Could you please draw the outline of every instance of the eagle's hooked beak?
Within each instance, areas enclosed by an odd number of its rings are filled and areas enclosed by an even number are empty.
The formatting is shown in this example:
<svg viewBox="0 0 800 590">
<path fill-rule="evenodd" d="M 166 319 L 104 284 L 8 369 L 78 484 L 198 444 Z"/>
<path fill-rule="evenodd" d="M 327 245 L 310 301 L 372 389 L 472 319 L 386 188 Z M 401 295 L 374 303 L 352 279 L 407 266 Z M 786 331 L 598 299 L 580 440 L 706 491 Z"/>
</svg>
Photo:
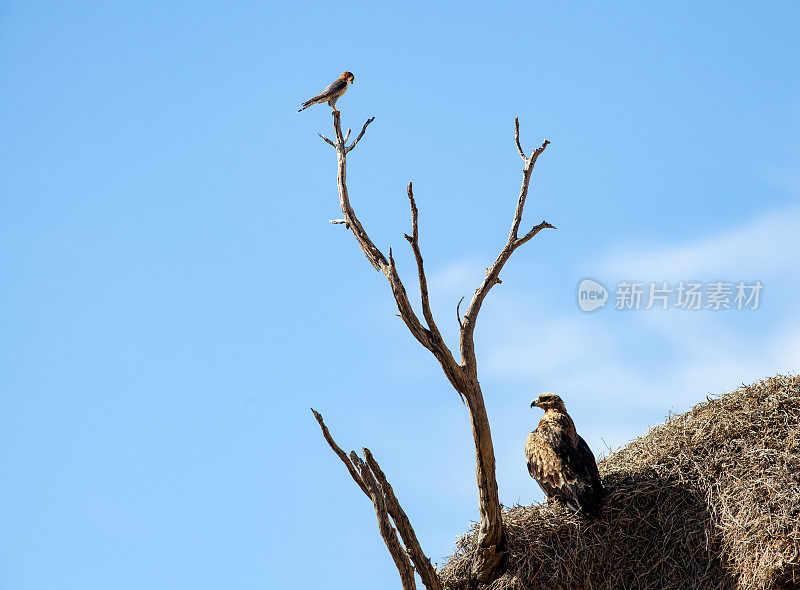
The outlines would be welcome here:
<svg viewBox="0 0 800 590">
<path fill-rule="evenodd" d="M 535 399 L 530 405 L 531 408 L 538 406 L 537 402 Z"/>
</svg>

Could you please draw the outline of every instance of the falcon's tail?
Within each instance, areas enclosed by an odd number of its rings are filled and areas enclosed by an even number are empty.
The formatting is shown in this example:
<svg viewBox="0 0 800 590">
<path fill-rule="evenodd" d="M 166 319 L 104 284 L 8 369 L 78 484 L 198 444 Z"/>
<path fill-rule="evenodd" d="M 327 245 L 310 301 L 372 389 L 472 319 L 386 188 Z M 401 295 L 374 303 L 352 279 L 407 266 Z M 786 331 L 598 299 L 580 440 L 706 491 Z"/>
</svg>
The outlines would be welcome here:
<svg viewBox="0 0 800 590">
<path fill-rule="evenodd" d="M 297 111 L 300 112 L 305 109 L 316 104 L 322 102 L 320 99 L 320 95 L 318 95 L 302 103 L 302 107 Z"/>
</svg>

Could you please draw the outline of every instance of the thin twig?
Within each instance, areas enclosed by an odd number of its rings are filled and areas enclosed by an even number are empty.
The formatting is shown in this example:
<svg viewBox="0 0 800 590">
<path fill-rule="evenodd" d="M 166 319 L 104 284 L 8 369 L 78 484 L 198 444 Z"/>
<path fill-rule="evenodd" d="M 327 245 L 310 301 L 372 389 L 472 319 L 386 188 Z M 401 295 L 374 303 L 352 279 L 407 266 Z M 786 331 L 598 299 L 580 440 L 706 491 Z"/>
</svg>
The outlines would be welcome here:
<svg viewBox="0 0 800 590">
<path fill-rule="evenodd" d="M 527 158 L 523 149 L 520 142 L 519 131 L 519 122 L 518 118 L 515 118 L 515 140 L 518 151 L 521 158 L 526 162 Z"/>
<path fill-rule="evenodd" d="M 541 231 L 543 229 L 557 229 L 555 226 L 545 221 L 543 221 L 535 226 L 524 236 L 516 241 L 514 245 L 515 249 L 528 241 Z"/>
<path fill-rule="evenodd" d="M 418 211 L 414 197 L 412 183 L 410 182 L 407 188 L 407 193 L 410 204 L 412 217 L 412 236 L 405 234 L 405 237 L 410 244 L 414 255 L 417 266 L 422 308 L 426 322 L 434 338 L 441 340 L 441 335 L 434 319 L 429 302 L 429 295 L 425 273 L 423 260 L 419 246 L 418 215 Z"/>
<path fill-rule="evenodd" d="M 539 156 L 546 148 L 549 144 L 549 140 L 544 140 L 542 146 L 534 151 L 531 157 L 525 159 L 525 165 L 523 173 L 523 181 L 519 197 L 509 238 L 509 243 L 517 238 L 518 229 L 520 224 L 532 174 L 535 164 Z"/>
<path fill-rule="evenodd" d="M 342 449 L 336 444 L 323 420 L 323 417 L 311 407 L 311 410 L 320 426 L 325 439 L 331 448 L 347 467 L 348 471 L 353 479 L 359 486 L 364 493 L 368 496 L 370 495 L 365 483 L 356 470 L 355 467 Z"/>
<path fill-rule="evenodd" d="M 360 133 L 359 134 L 350 146 L 345 148 L 345 153 L 349 153 L 350 151 L 354 149 L 363 136 L 369 124 L 374 121 L 375 117 L 370 117 L 364 124 Z M 343 139 L 346 143 L 347 138 Z M 349 130 L 348 135 L 349 137 Z"/>
</svg>

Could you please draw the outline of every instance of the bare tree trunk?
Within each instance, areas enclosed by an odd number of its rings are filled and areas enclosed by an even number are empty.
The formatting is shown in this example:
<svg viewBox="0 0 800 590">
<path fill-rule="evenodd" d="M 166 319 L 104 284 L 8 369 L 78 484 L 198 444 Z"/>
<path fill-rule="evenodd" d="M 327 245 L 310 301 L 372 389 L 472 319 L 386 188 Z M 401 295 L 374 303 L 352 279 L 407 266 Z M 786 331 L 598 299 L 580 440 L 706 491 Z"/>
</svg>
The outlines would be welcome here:
<svg viewBox="0 0 800 590">
<path fill-rule="evenodd" d="M 472 566 L 472 573 L 478 581 L 489 582 L 501 564 L 504 555 L 505 533 L 502 525 L 501 508 L 495 470 L 495 459 L 489 422 L 479 384 L 475 381 L 475 388 L 464 393 L 470 413 L 471 424 L 476 450 L 476 476 L 478 485 L 480 518 L 477 543 L 478 551 Z"/>
<path fill-rule="evenodd" d="M 475 292 L 462 319 L 459 311 L 461 361 L 457 362 L 442 338 L 431 311 L 423 260 L 419 246 L 418 211 L 410 183 L 407 190 L 412 216 L 412 234 L 405 236 L 411 246 L 417 266 L 421 303 L 425 326 L 421 323 L 412 306 L 397 271 L 390 248 L 388 260 L 370 239 L 351 206 L 346 181 L 346 156 L 362 138 L 373 118 L 367 120 L 357 138 L 347 146 L 350 130 L 343 136 L 339 112 L 333 111 L 335 141 L 319 136 L 336 149 L 338 166 L 337 181 L 340 203 L 344 218 L 331 222 L 343 224 L 352 232 L 361 249 L 374 268 L 384 274 L 390 285 L 401 318 L 417 341 L 431 352 L 440 363 L 444 373 L 469 409 L 476 456 L 476 475 L 479 493 L 480 521 L 478 535 L 478 549 L 471 572 L 476 581 L 487 583 L 496 577 L 503 560 L 505 539 L 495 469 L 495 461 L 490 426 L 478 377 L 474 343 L 474 332 L 478 314 L 486 296 L 494 285 L 500 283 L 499 274 L 513 252 L 543 229 L 555 227 L 543 220 L 520 238 L 518 232 L 535 162 L 548 145 L 547 140 L 527 158 L 520 144 L 518 120 L 515 120 L 515 139 L 519 154 L 524 163 L 522 184 L 507 242 Z M 349 471 L 365 493 L 373 499 L 384 539 L 388 539 L 379 504 L 393 504 L 375 492 L 356 457 L 351 457 L 351 464 L 340 450 L 336 452 L 348 466 Z M 406 589 L 407 570 L 395 555 L 394 542 L 386 540 Z M 392 490 L 382 473 L 373 467 L 371 473 L 380 473 L 378 488 Z M 319 415 L 315 413 L 324 433 L 328 432 Z M 397 517 L 389 511 L 396 525 L 402 530 Z M 371 455 L 364 449 L 368 469 Z M 353 465 L 357 465 L 362 472 L 359 478 Z M 326 438 L 333 449 L 335 445 L 326 433 Z M 414 552 L 403 537 L 408 551 Z M 414 535 L 412 545 L 419 546 Z M 437 576 L 429 571 L 428 578 Z M 395 510 L 402 511 L 398 503 Z"/>
</svg>

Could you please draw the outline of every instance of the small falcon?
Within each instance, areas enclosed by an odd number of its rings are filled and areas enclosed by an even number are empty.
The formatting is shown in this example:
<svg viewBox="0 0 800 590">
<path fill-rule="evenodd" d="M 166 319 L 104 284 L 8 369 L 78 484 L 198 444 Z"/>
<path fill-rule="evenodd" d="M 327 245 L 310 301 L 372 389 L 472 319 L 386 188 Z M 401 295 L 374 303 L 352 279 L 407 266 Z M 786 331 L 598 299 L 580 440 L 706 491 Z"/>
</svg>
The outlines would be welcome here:
<svg viewBox="0 0 800 590">
<path fill-rule="evenodd" d="M 354 76 L 351 72 L 345 71 L 332 83 L 320 93 L 312 98 L 302 103 L 302 108 L 297 111 L 299 112 L 313 105 L 327 102 L 333 109 L 334 114 L 340 112 L 334 108 L 336 101 L 346 92 L 349 83 L 354 83 Z"/>
<path fill-rule="evenodd" d="M 542 393 L 530 406 L 544 409 L 544 414 L 535 431 L 531 432 L 526 440 L 525 451 L 529 473 L 535 479 L 549 500 L 556 498 L 579 514 L 598 519 L 603 498 L 603 488 L 594 456 L 586 443 L 577 433 L 573 421 L 567 412 L 563 402 L 559 396 L 552 393 Z"/>
</svg>

